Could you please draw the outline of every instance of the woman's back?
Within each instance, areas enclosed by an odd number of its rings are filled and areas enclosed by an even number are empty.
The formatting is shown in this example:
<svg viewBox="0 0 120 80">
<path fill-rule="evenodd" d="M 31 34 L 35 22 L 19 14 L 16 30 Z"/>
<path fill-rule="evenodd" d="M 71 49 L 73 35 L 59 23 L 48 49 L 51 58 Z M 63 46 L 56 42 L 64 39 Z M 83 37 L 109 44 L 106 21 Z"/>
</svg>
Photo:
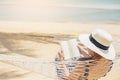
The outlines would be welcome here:
<svg viewBox="0 0 120 80">
<path fill-rule="evenodd" d="M 100 78 L 101 77 L 105 76 L 107 73 L 108 72 L 109 72 L 112 66 L 112 61 L 108 60 L 104 58 L 101 58 L 101 59 L 93 61 L 94 62 L 90 63 L 89 70 L 88 80 L 95 80 Z"/>
<path fill-rule="evenodd" d="M 88 80 L 96 80 L 100 78 L 105 76 L 110 70 L 112 66 L 112 61 L 110 60 L 108 60 L 100 56 L 96 55 L 97 56 L 92 59 L 91 58 L 91 62 L 90 60 L 85 61 L 87 60 L 81 61 L 82 63 L 81 64 L 77 64 L 74 70 L 70 73 L 69 78 L 68 80 L 70 79 L 71 80 L 85 80 L 83 79 Z"/>
</svg>

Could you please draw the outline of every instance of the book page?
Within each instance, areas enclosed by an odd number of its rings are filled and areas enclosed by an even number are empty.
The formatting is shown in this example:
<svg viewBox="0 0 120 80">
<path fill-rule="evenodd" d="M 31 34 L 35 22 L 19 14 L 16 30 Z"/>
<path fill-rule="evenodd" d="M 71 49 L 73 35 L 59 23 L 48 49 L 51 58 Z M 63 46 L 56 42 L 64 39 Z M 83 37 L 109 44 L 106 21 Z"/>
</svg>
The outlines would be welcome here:
<svg viewBox="0 0 120 80">
<path fill-rule="evenodd" d="M 72 39 L 68 41 L 62 41 L 60 44 L 62 48 L 64 54 L 65 60 L 76 57 L 80 57 L 80 55 L 79 51 L 77 47 L 78 43 L 77 45 L 77 40 L 76 39 Z"/>
</svg>

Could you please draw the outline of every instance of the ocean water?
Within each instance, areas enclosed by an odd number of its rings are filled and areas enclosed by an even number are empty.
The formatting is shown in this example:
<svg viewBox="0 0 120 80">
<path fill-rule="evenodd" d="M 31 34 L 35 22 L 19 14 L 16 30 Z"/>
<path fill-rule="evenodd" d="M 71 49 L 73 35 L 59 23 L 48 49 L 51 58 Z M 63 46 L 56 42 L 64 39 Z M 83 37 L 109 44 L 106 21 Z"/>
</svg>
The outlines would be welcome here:
<svg viewBox="0 0 120 80">
<path fill-rule="evenodd" d="M 61 0 L 61 1 L 69 3 L 70 2 L 71 3 L 78 4 L 82 3 L 87 4 L 88 2 L 88 4 L 92 3 L 97 4 L 101 4 L 112 5 L 116 4 L 114 5 L 119 5 L 120 4 L 120 0 Z M 58 1 L 59 1 L 60 0 L 58 0 Z"/>
<path fill-rule="evenodd" d="M 109 23 L 120 23 L 120 0 L 44 0 L 46 1 L 38 0 L 0 0 L 0 20 L 9 21 L 39 21 L 56 22 L 86 22 Z"/>
</svg>

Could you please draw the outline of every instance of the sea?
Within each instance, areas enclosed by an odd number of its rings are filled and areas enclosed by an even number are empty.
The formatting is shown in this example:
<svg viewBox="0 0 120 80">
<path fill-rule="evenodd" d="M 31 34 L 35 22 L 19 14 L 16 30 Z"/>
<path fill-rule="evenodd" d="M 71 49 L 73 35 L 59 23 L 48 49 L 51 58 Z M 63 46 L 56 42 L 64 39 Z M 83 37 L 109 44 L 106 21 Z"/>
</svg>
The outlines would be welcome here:
<svg viewBox="0 0 120 80">
<path fill-rule="evenodd" d="M 52 22 L 76 22 L 93 23 L 120 23 L 120 0 L 0 0 L 0 21 L 35 21 Z"/>
</svg>

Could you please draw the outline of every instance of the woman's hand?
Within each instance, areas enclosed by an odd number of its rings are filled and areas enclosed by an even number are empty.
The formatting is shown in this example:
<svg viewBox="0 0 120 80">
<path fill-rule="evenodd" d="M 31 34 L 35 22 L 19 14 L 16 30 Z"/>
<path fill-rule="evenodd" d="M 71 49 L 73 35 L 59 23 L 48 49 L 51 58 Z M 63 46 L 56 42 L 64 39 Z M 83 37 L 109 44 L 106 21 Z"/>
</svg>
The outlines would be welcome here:
<svg viewBox="0 0 120 80">
<path fill-rule="evenodd" d="M 58 53 L 58 55 L 60 59 L 60 61 L 64 61 L 64 55 L 62 50 L 61 49 Z"/>
<path fill-rule="evenodd" d="M 87 60 L 93 57 L 91 56 L 89 50 L 87 48 L 86 50 L 79 45 L 77 46 L 79 50 L 79 51 L 82 56 L 81 55 L 79 60 Z"/>
</svg>

